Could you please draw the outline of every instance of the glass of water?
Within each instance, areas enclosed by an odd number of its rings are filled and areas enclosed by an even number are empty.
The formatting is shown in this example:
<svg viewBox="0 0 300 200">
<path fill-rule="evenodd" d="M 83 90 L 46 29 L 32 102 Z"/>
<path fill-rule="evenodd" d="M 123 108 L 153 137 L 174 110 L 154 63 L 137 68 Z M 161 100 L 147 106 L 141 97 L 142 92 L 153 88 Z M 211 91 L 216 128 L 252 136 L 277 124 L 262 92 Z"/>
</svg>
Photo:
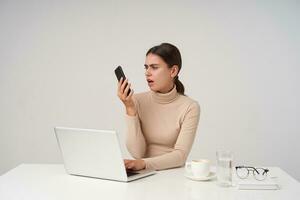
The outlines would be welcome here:
<svg viewBox="0 0 300 200">
<path fill-rule="evenodd" d="M 232 186 L 232 173 L 233 169 L 232 165 L 233 159 L 233 155 L 231 151 L 217 151 L 216 155 L 217 159 L 217 184 L 220 186 L 224 187 L 228 187 Z"/>
</svg>

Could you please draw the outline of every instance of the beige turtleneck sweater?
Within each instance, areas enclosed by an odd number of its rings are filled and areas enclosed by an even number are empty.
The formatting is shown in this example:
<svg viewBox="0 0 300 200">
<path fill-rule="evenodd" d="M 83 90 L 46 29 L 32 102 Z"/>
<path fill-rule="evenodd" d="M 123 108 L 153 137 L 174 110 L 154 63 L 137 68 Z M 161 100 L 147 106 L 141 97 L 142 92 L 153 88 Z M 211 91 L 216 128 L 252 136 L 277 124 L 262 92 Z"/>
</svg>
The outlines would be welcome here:
<svg viewBox="0 0 300 200">
<path fill-rule="evenodd" d="M 169 93 L 165 94 L 157 93 L 152 91 L 136 94 L 133 97 L 137 111 L 137 116 L 132 116 L 126 115 L 126 122 L 128 127 L 126 144 L 129 151 L 135 159 L 143 159 L 146 164 L 146 169 L 152 169 L 159 170 L 177 167 L 184 165 L 193 143 L 198 125 L 200 113 L 200 108 L 197 102 L 186 96 L 180 95 L 174 87 Z"/>
</svg>

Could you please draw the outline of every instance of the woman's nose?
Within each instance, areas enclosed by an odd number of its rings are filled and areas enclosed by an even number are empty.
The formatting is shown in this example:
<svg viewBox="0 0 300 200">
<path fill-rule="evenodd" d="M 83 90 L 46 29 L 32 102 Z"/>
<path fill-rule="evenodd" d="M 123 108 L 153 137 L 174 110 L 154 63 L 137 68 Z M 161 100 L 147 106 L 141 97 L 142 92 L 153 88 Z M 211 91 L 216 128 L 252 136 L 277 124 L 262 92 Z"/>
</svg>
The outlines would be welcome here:
<svg viewBox="0 0 300 200">
<path fill-rule="evenodd" d="M 150 76 L 151 75 L 150 70 L 149 68 L 145 70 L 145 74 L 146 76 Z"/>
</svg>

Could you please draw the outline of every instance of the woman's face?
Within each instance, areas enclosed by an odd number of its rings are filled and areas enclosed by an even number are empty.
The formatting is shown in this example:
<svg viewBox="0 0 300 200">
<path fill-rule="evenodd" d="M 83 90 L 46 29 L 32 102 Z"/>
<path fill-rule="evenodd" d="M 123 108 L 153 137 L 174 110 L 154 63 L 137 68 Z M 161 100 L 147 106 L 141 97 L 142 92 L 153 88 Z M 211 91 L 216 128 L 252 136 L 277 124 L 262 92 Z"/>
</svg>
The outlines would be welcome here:
<svg viewBox="0 0 300 200">
<path fill-rule="evenodd" d="M 145 65 L 145 73 L 146 79 L 151 90 L 156 92 L 165 93 L 169 92 L 174 86 L 174 82 L 173 80 L 174 78 L 177 74 L 177 68 L 178 67 L 174 66 L 170 69 L 168 66 L 160 56 L 151 53 L 146 56 Z"/>
</svg>

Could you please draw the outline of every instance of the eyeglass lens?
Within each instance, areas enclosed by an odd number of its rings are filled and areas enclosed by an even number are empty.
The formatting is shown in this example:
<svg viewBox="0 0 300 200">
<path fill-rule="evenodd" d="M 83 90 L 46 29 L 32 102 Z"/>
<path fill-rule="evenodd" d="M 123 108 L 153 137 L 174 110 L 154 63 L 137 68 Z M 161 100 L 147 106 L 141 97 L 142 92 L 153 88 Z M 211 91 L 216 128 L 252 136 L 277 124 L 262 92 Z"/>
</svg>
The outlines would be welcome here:
<svg viewBox="0 0 300 200">
<path fill-rule="evenodd" d="M 266 178 L 267 174 L 265 171 L 265 169 L 261 168 L 256 168 L 257 171 L 253 171 L 254 177 L 258 180 L 264 180 Z"/>
<path fill-rule="evenodd" d="M 247 168 L 237 168 L 237 170 L 236 171 L 238 176 L 243 179 L 247 178 L 249 174 L 249 172 Z"/>
</svg>

